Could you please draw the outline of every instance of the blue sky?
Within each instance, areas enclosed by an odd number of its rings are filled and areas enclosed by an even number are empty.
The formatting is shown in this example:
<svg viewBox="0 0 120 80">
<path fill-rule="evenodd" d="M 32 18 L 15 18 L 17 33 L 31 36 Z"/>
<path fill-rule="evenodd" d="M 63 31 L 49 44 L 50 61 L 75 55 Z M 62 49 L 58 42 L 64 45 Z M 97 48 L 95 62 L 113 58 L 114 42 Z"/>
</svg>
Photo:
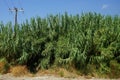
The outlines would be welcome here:
<svg viewBox="0 0 120 80">
<path fill-rule="evenodd" d="M 24 13 L 20 12 L 18 14 L 18 22 L 20 23 L 26 20 L 27 19 L 31 19 L 29 18 L 38 16 L 42 17 L 45 17 L 50 14 L 64 14 L 64 12 L 68 12 L 68 14 L 73 14 L 73 15 L 77 14 L 81 14 L 83 12 L 93 12 L 100 13 L 106 15 L 120 15 L 120 0 L 0 0 L 0 21 L 4 22 L 2 23 L 7 23 L 8 21 L 12 21 L 14 24 L 14 11 L 12 14 L 9 10 L 9 8 L 13 8 L 15 7 L 20 8 L 24 8 Z"/>
</svg>

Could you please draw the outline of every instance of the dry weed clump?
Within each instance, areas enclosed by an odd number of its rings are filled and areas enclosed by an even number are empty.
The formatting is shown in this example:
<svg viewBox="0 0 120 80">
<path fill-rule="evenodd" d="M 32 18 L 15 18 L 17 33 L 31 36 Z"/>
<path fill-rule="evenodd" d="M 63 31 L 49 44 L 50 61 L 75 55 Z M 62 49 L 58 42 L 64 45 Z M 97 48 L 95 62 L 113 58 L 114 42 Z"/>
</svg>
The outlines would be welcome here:
<svg viewBox="0 0 120 80">
<path fill-rule="evenodd" d="M 11 67 L 10 69 L 10 73 L 11 73 L 15 76 L 23 76 L 27 75 L 28 76 L 30 74 L 26 66 L 25 66 L 17 65 L 19 66 Z"/>
<path fill-rule="evenodd" d="M 3 71 L 5 63 L 4 62 L 0 62 L 0 73 L 3 73 Z"/>
<path fill-rule="evenodd" d="M 9 65 L 5 59 L 0 59 L 0 74 L 3 74 L 7 73 L 9 69 Z"/>
<path fill-rule="evenodd" d="M 67 70 L 63 68 L 59 68 L 58 73 L 58 74 L 60 77 L 73 78 L 78 77 L 77 73 L 74 71 Z"/>
<path fill-rule="evenodd" d="M 36 74 L 36 76 L 51 75 L 53 75 L 59 77 L 72 78 L 78 77 L 78 76 L 77 72 L 72 70 L 72 71 L 64 69 L 65 68 L 51 68 L 53 69 L 43 70 L 39 70 Z"/>
</svg>

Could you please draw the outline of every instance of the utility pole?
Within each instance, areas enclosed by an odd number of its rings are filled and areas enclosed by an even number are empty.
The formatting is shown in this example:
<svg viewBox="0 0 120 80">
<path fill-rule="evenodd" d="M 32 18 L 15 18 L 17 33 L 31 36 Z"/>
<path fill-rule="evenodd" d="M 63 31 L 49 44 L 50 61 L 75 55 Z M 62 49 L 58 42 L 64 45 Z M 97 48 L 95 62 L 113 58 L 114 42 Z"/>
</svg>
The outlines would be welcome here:
<svg viewBox="0 0 120 80">
<path fill-rule="evenodd" d="M 9 8 L 9 9 L 11 12 L 15 12 L 15 17 L 14 22 L 15 20 L 15 25 L 17 25 L 17 21 L 18 11 L 23 12 L 24 12 L 23 8 L 19 9 L 15 7 L 13 9 Z"/>
<path fill-rule="evenodd" d="M 15 27 L 17 25 L 17 21 L 18 11 L 24 12 L 23 8 L 19 9 L 15 7 L 13 9 L 9 8 L 9 11 L 14 12 L 15 12 L 15 18 L 14 16 L 15 20 L 14 18 L 15 23 Z M 14 38 L 16 37 L 16 31 L 15 29 Z"/>
</svg>

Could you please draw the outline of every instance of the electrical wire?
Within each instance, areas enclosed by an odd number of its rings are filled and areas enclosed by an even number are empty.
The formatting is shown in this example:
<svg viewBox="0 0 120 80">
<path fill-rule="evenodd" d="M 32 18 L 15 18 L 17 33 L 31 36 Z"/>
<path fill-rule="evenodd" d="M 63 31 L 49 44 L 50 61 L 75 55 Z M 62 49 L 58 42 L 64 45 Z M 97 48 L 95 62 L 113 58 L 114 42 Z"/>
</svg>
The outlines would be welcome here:
<svg viewBox="0 0 120 80">
<path fill-rule="evenodd" d="M 9 10 L 10 8 L 10 7 L 7 1 L 8 0 L 3 0 L 3 1 L 7 7 Z"/>
<path fill-rule="evenodd" d="M 23 7 L 22 6 L 21 0 L 18 0 L 18 4 L 19 4 L 21 10 L 23 10 L 22 12 L 24 13 L 24 11 Z"/>
<path fill-rule="evenodd" d="M 3 0 L 4 3 L 6 7 L 10 10 L 10 6 L 8 0 Z M 12 12 L 8 14 L 11 15 L 12 14 L 13 16 Z"/>
<path fill-rule="evenodd" d="M 13 1 L 14 0 L 10 0 L 11 5 L 13 5 L 13 7 L 17 7 L 16 6 Z"/>
<path fill-rule="evenodd" d="M 23 12 L 23 10 L 21 2 L 19 0 L 16 2 L 11 1 L 13 0 L 9 1 L 11 0 L 3 0 L 4 4 L 6 5 L 9 10 L 10 12 L 11 10 L 11 14 L 12 13 L 11 9 L 12 11 L 11 7 L 11 5 L 13 9 L 14 8 L 16 7 L 16 9 L 19 5 L 21 9 L 20 10 L 18 10 Z M 17 5 L 18 2 L 18 6 L 14 6 Z M 15 15 L 13 14 L 12 14 L 13 16 Z M 16 3 L 17 4 L 15 4 L 15 3 Z"/>
<path fill-rule="evenodd" d="M 20 0 L 18 0 L 18 4 L 20 5 L 20 8 L 23 8 Z"/>
</svg>

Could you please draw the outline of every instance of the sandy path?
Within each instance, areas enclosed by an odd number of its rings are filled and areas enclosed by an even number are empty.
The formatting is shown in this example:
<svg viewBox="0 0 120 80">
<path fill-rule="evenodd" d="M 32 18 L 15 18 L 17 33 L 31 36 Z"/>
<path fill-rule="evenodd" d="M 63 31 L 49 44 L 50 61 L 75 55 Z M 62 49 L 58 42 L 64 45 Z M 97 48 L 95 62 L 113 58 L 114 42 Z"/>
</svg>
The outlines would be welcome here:
<svg viewBox="0 0 120 80">
<path fill-rule="evenodd" d="M 39 76 L 35 77 L 26 77 L 28 76 L 22 77 L 17 77 L 13 76 L 10 74 L 6 74 L 4 75 L 0 75 L 0 80 L 80 80 L 80 78 L 67 78 L 57 77 L 53 75 L 47 75 L 41 76 L 37 77 Z M 81 77 L 81 79 L 82 79 L 82 78 Z M 83 79 L 84 79 L 84 78 L 83 77 Z"/>
<path fill-rule="evenodd" d="M 42 76 L 44 75 L 40 76 L 30 77 L 28 76 L 16 77 L 9 73 L 8 74 L 0 75 L 0 80 L 89 80 L 87 79 L 92 80 L 111 80 L 109 79 L 103 79 L 93 78 L 95 77 L 91 78 L 86 78 L 85 76 L 81 76 L 76 78 L 69 78 L 59 77 L 52 75 L 47 75 L 49 74 Z M 120 79 L 111 79 L 114 80 L 120 80 Z"/>
<path fill-rule="evenodd" d="M 0 76 L 0 80 L 70 80 L 68 79 L 63 78 L 59 78 L 52 76 L 46 76 L 34 77 L 8 77 L 2 76 L 1 78 Z M 75 78 L 74 80 L 76 80 Z"/>
</svg>

